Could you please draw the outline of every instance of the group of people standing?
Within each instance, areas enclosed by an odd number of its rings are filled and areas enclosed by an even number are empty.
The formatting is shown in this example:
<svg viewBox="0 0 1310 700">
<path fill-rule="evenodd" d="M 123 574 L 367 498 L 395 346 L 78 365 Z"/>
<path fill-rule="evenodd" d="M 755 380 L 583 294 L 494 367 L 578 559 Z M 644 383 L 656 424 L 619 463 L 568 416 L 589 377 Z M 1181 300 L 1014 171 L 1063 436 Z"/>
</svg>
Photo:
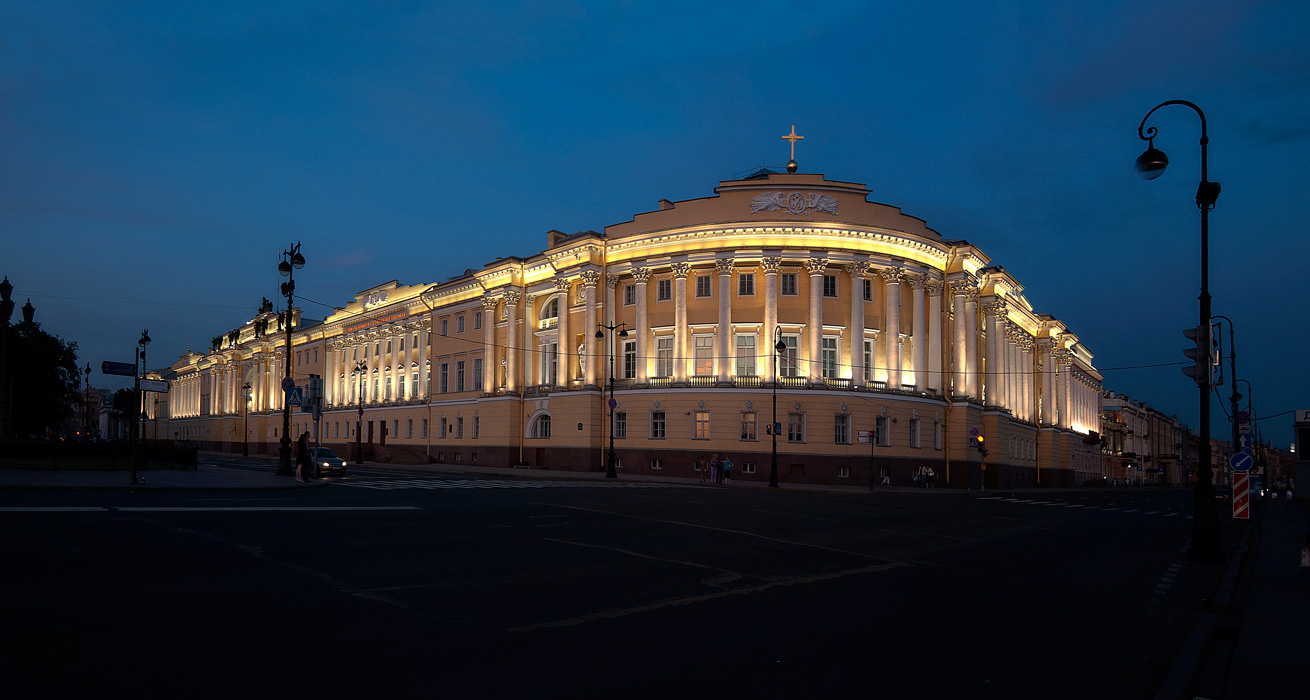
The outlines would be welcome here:
<svg viewBox="0 0 1310 700">
<path fill-rule="evenodd" d="M 697 467 L 700 474 L 700 483 L 706 483 L 717 484 L 730 485 L 733 465 L 731 457 L 715 453 L 712 459 L 706 459 L 703 454 Z"/>
</svg>

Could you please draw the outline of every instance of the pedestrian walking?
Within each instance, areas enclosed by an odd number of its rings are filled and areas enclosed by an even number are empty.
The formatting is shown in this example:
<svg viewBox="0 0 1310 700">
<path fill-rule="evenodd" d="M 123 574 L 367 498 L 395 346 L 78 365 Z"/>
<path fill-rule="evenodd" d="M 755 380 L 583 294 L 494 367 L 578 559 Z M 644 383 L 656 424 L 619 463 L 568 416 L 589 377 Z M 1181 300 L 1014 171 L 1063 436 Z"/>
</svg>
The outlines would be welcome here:
<svg viewBox="0 0 1310 700">
<path fill-rule="evenodd" d="M 706 483 L 706 479 L 709 466 L 709 461 L 704 454 L 701 456 L 697 463 L 696 468 L 699 473 L 699 482 L 703 484 Z"/>
<path fill-rule="evenodd" d="M 297 441 L 297 456 L 296 454 L 297 466 L 296 471 L 297 481 L 304 483 L 312 480 L 312 461 L 309 452 L 309 431 L 304 431 Z"/>
<path fill-rule="evenodd" d="M 1284 495 L 1284 503 L 1283 507 L 1286 511 L 1290 506 L 1291 502 L 1293 498 L 1293 491 L 1289 485 Z"/>
<path fill-rule="evenodd" d="M 926 488 L 933 488 L 935 484 L 935 471 L 932 467 L 928 467 L 925 477 L 926 481 Z"/>
<path fill-rule="evenodd" d="M 881 485 L 883 487 L 889 489 L 891 488 L 890 474 L 888 469 L 884 467 L 882 472 Z"/>
<path fill-rule="evenodd" d="M 714 484 L 718 483 L 720 476 L 720 471 L 722 462 L 721 457 L 717 452 L 710 462 L 710 483 Z"/>
<path fill-rule="evenodd" d="M 730 456 L 725 456 L 722 462 L 722 466 L 724 485 L 731 485 L 732 461 Z"/>
</svg>

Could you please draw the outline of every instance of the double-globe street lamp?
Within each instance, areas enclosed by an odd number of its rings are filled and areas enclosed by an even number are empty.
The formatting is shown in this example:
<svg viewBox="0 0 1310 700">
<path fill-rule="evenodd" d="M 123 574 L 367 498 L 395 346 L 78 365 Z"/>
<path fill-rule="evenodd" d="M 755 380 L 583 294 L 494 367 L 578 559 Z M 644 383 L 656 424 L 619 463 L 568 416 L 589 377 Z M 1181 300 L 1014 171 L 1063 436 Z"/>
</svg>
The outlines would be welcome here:
<svg viewBox="0 0 1310 700">
<path fill-rule="evenodd" d="M 365 362 L 358 360 L 351 374 L 358 375 L 358 387 L 357 391 L 358 407 L 357 421 L 355 434 L 356 440 L 356 465 L 363 465 L 364 462 L 362 452 L 362 424 L 363 410 L 362 406 L 363 396 L 363 380 L 368 368 Z"/>
<path fill-rule="evenodd" d="M 607 465 L 606 478 L 617 478 L 616 465 L 616 456 L 614 442 L 614 411 L 616 404 L 614 397 L 614 344 L 610 343 L 607 348 L 609 356 L 609 397 L 607 403 L 609 411 L 609 448 L 607 456 Z M 612 333 L 617 329 L 619 339 L 625 339 L 628 335 L 625 322 L 614 325 L 597 324 L 598 329 L 595 334 L 595 338 L 603 340 L 605 336 L 604 329 Z"/>
<path fill-rule="evenodd" d="M 293 385 L 291 378 L 291 366 L 293 305 L 295 285 L 294 280 L 294 270 L 303 268 L 305 260 L 300 251 L 301 244 L 298 242 L 282 253 L 282 259 L 278 266 L 279 274 L 289 279 L 281 284 L 281 293 L 286 298 L 285 333 L 285 367 L 282 388 L 284 393 L 283 402 L 283 426 L 279 452 L 278 476 L 290 476 L 294 473 L 291 464 L 290 412 L 289 390 Z"/>
<path fill-rule="evenodd" d="M 779 326 L 775 326 L 773 352 L 772 406 L 773 414 L 772 421 L 769 431 L 772 436 L 772 445 L 769 487 L 774 488 L 779 486 L 778 477 L 777 440 L 780 425 L 777 420 L 777 386 L 780 380 L 780 376 L 778 372 L 778 364 L 779 356 L 788 349 L 781 336 L 781 330 Z"/>
<path fill-rule="evenodd" d="M 1208 338 L 1208 331 L 1211 320 L 1211 298 L 1208 287 L 1208 213 L 1214 206 L 1220 191 L 1219 183 L 1209 181 L 1207 159 L 1208 140 L 1205 115 L 1195 104 L 1182 100 L 1169 100 L 1154 107 L 1146 114 L 1139 126 L 1139 138 L 1148 142 L 1148 148 L 1136 161 L 1135 168 L 1142 178 L 1152 180 L 1160 176 L 1168 164 L 1168 156 L 1154 147 L 1153 140 L 1158 132 L 1154 126 L 1147 128 L 1145 124 L 1153 113 L 1163 107 L 1177 104 L 1191 108 L 1199 115 L 1201 126 L 1201 178 L 1196 195 L 1196 202 L 1201 212 L 1200 237 L 1200 283 L 1198 334 Z M 1197 477 L 1194 498 L 1193 532 L 1187 558 L 1199 561 L 1225 562 L 1226 558 L 1220 545 L 1218 516 L 1213 496 L 1213 483 L 1212 454 L 1210 442 L 1210 383 L 1208 373 L 1200 373 L 1195 378 L 1198 385 L 1200 432 Z M 1209 353 L 1209 347 L 1197 349 Z"/>
</svg>

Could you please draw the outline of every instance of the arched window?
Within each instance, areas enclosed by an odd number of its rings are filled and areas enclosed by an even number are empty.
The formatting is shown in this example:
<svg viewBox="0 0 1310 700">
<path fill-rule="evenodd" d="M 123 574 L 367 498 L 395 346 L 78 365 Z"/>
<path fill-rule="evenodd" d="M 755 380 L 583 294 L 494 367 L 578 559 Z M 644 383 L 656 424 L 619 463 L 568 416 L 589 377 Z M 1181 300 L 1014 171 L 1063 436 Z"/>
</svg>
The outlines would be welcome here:
<svg viewBox="0 0 1310 700">
<path fill-rule="evenodd" d="M 539 327 L 544 329 L 554 327 L 558 324 L 559 308 L 559 296 L 557 295 L 544 304 L 541 311 L 539 319 Z"/>
<path fill-rule="evenodd" d="M 551 438 L 551 416 L 547 414 L 543 414 L 534 421 L 532 428 L 532 437 L 537 438 Z"/>
</svg>

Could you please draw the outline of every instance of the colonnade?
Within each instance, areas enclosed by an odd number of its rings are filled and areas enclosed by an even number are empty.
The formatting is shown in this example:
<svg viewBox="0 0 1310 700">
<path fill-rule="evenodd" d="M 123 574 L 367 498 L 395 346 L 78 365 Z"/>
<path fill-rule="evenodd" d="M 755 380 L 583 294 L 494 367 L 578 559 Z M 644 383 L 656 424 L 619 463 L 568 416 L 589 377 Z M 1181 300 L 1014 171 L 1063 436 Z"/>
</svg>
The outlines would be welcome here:
<svg viewBox="0 0 1310 700">
<path fill-rule="evenodd" d="M 361 386 L 365 405 L 385 402 L 420 400 L 427 398 L 429 388 L 431 319 L 425 320 L 374 328 L 330 341 L 327 345 L 324 385 L 324 401 L 328 406 L 347 407 L 359 403 Z M 365 362 L 363 382 L 355 371 L 356 362 Z"/>
</svg>

